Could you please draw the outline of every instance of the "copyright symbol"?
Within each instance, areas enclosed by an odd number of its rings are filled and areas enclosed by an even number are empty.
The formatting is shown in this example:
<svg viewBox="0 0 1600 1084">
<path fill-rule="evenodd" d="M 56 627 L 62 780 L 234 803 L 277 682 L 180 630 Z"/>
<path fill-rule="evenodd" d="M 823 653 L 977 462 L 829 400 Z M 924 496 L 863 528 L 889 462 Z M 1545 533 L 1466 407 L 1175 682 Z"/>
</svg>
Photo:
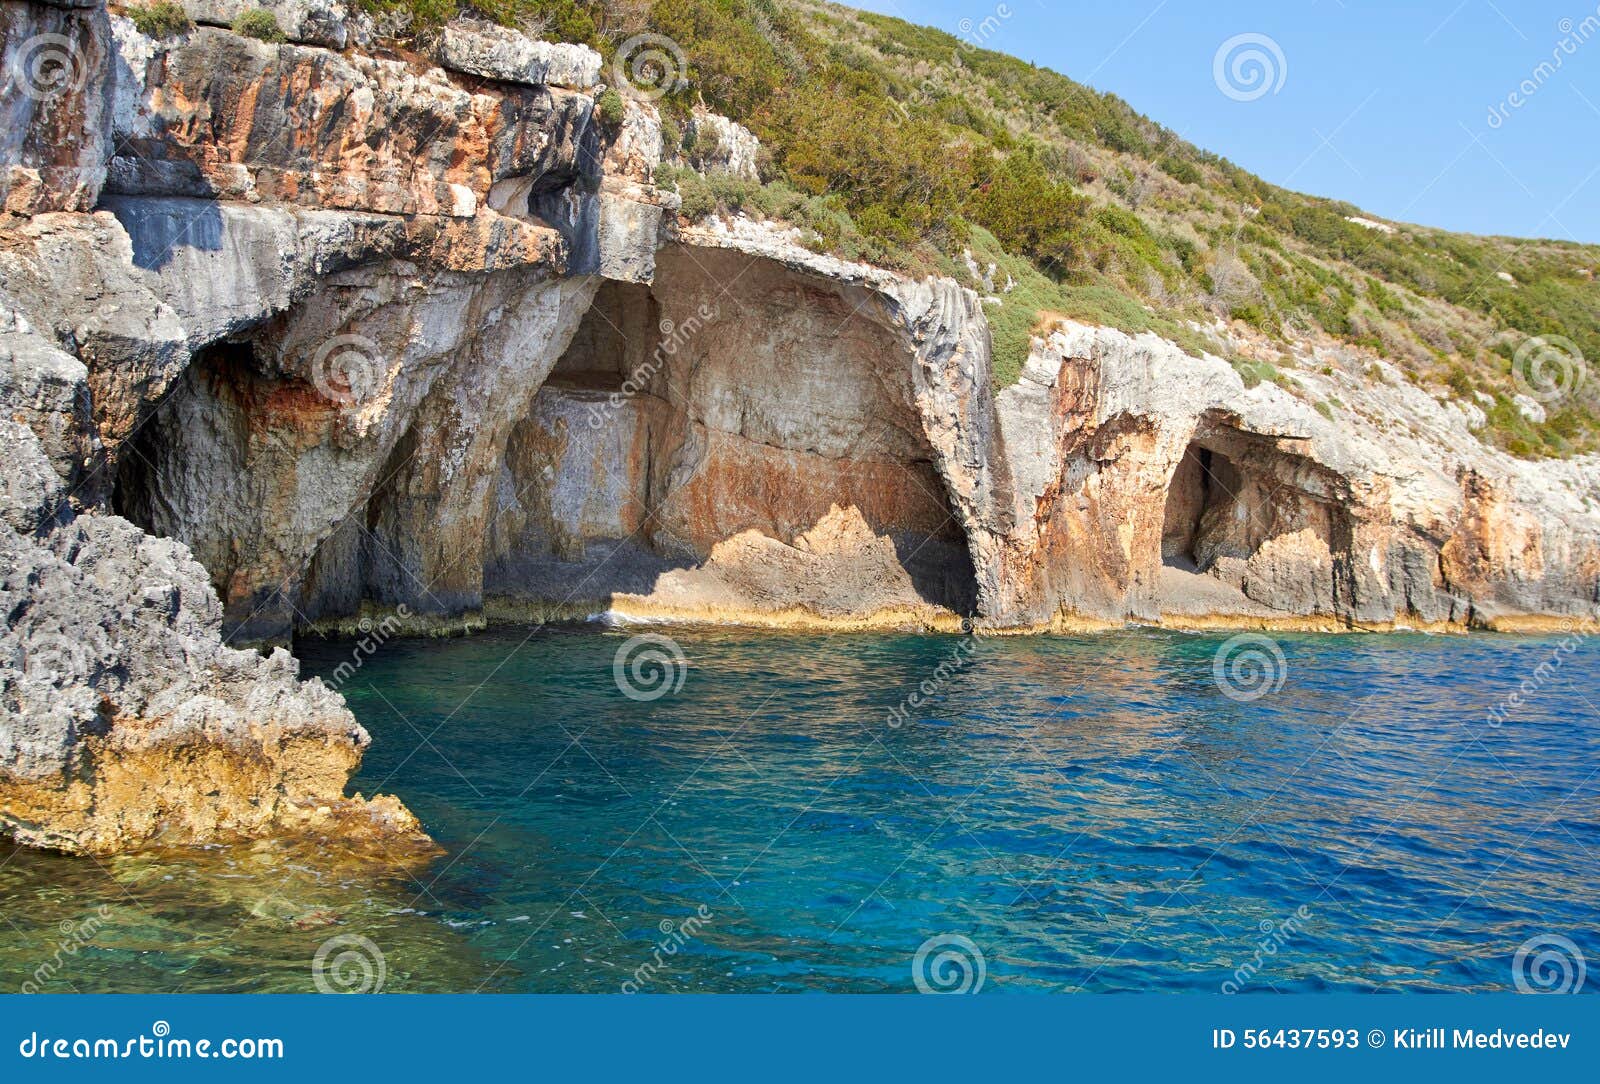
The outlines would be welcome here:
<svg viewBox="0 0 1600 1084">
<path fill-rule="evenodd" d="M 1368 1044 L 1374 1048 L 1380 1048 L 1384 1046 L 1386 1040 L 1383 1031 L 1379 1029 L 1372 1029 L 1368 1034 Z"/>
</svg>

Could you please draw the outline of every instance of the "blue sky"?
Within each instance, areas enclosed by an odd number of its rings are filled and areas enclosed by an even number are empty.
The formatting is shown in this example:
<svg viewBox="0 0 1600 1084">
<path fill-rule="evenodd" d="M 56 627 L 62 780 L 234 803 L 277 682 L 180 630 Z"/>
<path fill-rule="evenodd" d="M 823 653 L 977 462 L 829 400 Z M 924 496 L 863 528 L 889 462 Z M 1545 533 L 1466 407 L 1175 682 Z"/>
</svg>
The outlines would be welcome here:
<svg viewBox="0 0 1600 1084">
<path fill-rule="evenodd" d="M 853 0 L 856 5 L 971 38 L 986 21 L 994 28 L 981 44 L 1053 69 L 1123 98 L 1140 112 L 1273 182 L 1308 193 L 1345 199 L 1379 216 L 1485 234 L 1552 237 L 1600 243 L 1600 29 L 1599 0 L 1280 0 L 1276 3 L 1190 0 L 1131 0 L 1058 3 L 1024 0 Z M 1232 98 L 1214 80 L 1214 61 L 1223 43 L 1241 34 L 1263 35 L 1278 47 L 1258 45 L 1282 83 L 1247 101 L 1263 85 L 1229 81 Z"/>
</svg>

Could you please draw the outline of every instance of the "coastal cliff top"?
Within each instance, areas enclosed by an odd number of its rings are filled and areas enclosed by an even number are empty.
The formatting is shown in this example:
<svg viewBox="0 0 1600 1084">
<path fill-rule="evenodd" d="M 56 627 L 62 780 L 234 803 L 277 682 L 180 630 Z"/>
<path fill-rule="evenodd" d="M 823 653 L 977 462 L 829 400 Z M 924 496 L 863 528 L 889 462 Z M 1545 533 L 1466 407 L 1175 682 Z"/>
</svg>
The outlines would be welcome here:
<svg viewBox="0 0 1600 1084">
<path fill-rule="evenodd" d="M 1524 457 L 1565 456 L 1600 448 L 1600 401 L 1584 359 L 1600 356 L 1600 249 L 1593 245 L 1474 236 L 1381 219 L 1349 204 L 1284 190 L 1185 140 L 1116 97 L 982 46 L 986 22 L 965 38 L 816 0 L 665 0 L 627 5 L 588 0 L 489 0 L 471 9 L 539 37 L 590 45 L 606 58 L 600 81 L 657 102 L 670 160 L 702 159 L 718 133 L 694 122 L 697 106 L 728 115 L 760 138 L 758 158 L 744 175 L 663 169 L 662 183 L 680 188 L 688 217 L 734 211 L 792 222 L 817 250 L 894 269 L 947 274 L 987 295 L 998 383 L 1015 381 L 1033 338 L 1070 319 L 1160 334 L 1190 350 L 1224 352 L 1248 380 L 1292 384 L 1305 356 L 1331 356 L 1358 375 L 1377 357 L 1389 359 L 1412 384 L 1483 412 L 1482 439 Z M 384 37 L 426 40 L 463 7 L 457 0 L 360 0 Z M 1259 344 L 1245 356 L 1229 345 L 1242 338 Z"/>
</svg>

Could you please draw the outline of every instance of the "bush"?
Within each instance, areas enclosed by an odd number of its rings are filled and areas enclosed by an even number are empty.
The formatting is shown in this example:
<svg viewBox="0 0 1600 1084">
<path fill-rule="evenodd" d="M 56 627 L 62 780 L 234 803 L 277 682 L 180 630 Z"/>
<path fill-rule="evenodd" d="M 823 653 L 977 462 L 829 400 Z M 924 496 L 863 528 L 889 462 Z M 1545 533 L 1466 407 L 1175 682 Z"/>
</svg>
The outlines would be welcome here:
<svg viewBox="0 0 1600 1084">
<path fill-rule="evenodd" d="M 1270 361 L 1239 358 L 1229 358 L 1230 362 L 1242 379 L 1247 388 L 1252 388 L 1265 381 L 1278 383 L 1280 375 L 1274 365 Z"/>
<path fill-rule="evenodd" d="M 973 220 L 990 230 L 1003 245 L 1034 258 L 1060 278 L 1077 264 L 1080 244 L 1079 231 L 1088 210 L 1088 201 L 1071 190 L 1070 186 L 1049 176 L 1039 158 L 1028 150 L 977 165 L 978 183 L 967 202 L 967 210 Z"/>
<path fill-rule="evenodd" d="M 272 13 L 262 9 L 253 9 L 243 12 L 233 20 L 231 28 L 235 33 L 269 43 L 280 43 L 285 41 L 286 37 Z"/>
<path fill-rule="evenodd" d="M 186 32 L 193 28 L 193 23 L 184 9 L 172 0 L 158 0 L 146 7 L 135 7 L 128 9 L 128 16 L 143 35 L 156 39 L 166 39 Z"/>
<path fill-rule="evenodd" d="M 608 88 L 601 95 L 597 103 L 597 107 L 599 118 L 602 124 L 614 128 L 620 125 L 624 119 L 626 114 L 625 102 L 618 91 L 613 88 Z"/>
<path fill-rule="evenodd" d="M 1199 169 L 1186 160 L 1168 157 L 1162 159 L 1158 164 L 1160 168 L 1174 178 L 1182 183 L 1196 185 L 1202 183 L 1203 177 Z"/>
</svg>

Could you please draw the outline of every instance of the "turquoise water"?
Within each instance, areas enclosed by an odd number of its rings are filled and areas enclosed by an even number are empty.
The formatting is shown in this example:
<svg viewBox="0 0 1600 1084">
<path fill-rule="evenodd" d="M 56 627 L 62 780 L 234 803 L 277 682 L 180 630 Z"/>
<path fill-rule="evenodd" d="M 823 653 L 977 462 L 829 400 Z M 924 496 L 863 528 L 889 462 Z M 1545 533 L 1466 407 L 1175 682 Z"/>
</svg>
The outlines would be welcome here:
<svg viewBox="0 0 1600 1084">
<path fill-rule="evenodd" d="M 1600 959 L 1600 714 L 1594 706 L 1600 642 L 1561 652 L 1557 639 L 1282 635 L 1259 699 L 1225 696 L 1212 664 L 1226 638 L 1141 631 L 1081 638 L 823 637 L 667 629 L 684 662 L 622 675 L 664 695 L 644 701 L 623 694 L 613 663 L 634 631 L 592 628 L 505 629 L 461 640 L 384 643 L 343 686 L 374 742 L 355 786 L 402 796 L 446 851 L 423 868 L 330 869 L 270 845 L 99 862 L 13 852 L 0 869 L 0 898 L 16 934 L 0 956 L 0 977 L 13 989 L 96 906 L 112 913 L 50 979 L 52 989 L 314 989 L 311 958 L 331 936 L 366 937 L 388 990 L 902 991 L 970 980 L 987 992 L 1071 990 L 1480 990 L 1513 988 L 1516 950 L 1537 935 L 1561 936 Z M 330 675 L 353 654 L 349 641 L 308 641 L 298 648 L 309 672 Z M 1524 680 L 1536 683 L 1500 726 L 1485 719 Z M 926 681 L 929 702 L 896 711 Z"/>
</svg>

